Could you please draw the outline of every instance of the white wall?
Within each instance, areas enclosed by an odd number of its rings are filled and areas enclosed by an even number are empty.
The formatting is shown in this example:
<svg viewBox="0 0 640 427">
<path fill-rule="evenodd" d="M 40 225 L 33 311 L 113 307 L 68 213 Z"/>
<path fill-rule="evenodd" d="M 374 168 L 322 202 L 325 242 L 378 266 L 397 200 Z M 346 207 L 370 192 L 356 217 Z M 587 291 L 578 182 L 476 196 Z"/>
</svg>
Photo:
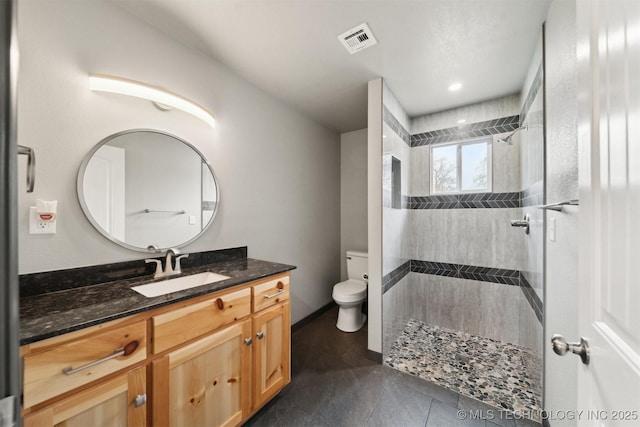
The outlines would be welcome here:
<svg viewBox="0 0 640 427">
<path fill-rule="evenodd" d="M 367 237 L 367 128 L 347 133 L 341 134 L 340 139 L 341 148 L 340 193 L 341 218 L 340 223 L 341 235 L 340 239 L 341 271 L 341 280 L 346 280 L 347 276 L 345 252 L 349 250 L 368 252 Z"/>
<path fill-rule="evenodd" d="M 382 119 L 383 85 L 382 78 L 368 82 L 368 127 L 367 131 L 368 149 L 368 223 L 369 271 L 368 294 L 368 350 L 382 354 L 382 132 L 383 124 Z"/>
<path fill-rule="evenodd" d="M 292 276 L 292 322 L 296 321 L 330 301 L 332 285 L 340 278 L 340 148 L 338 136 L 241 79 L 221 64 L 170 39 L 139 21 L 112 4 L 101 1 L 46 1 L 25 0 L 19 2 L 20 81 L 19 86 L 18 143 L 35 147 L 38 157 L 36 192 L 22 195 L 19 205 L 19 271 L 26 273 L 138 259 L 146 256 L 119 247 L 103 238 L 84 217 L 77 200 L 75 182 L 80 163 L 91 147 L 108 135 L 127 129 L 146 128 L 158 129 L 178 136 L 192 143 L 210 160 L 220 181 L 221 196 L 220 209 L 213 225 L 195 242 L 184 249 L 185 253 L 247 245 L 251 257 L 298 265 Z M 88 73 L 105 73 L 129 78 L 168 88 L 203 105 L 216 115 L 218 126 L 212 129 L 199 120 L 179 111 L 161 112 L 145 101 L 128 97 L 88 91 Z M 60 201 L 56 235 L 28 236 L 27 211 L 38 198 Z"/>
<path fill-rule="evenodd" d="M 578 102 L 576 46 L 576 2 L 556 0 L 551 4 L 546 23 L 546 122 L 547 126 L 546 157 L 546 180 L 547 204 L 578 197 L 578 144 L 577 140 Z M 578 273 L 578 225 L 579 207 L 565 207 L 562 212 L 547 211 L 547 224 L 554 219 L 556 223 L 556 242 L 550 241 L 547 225 L 545 286 L 544 369 L 544 407 L 552 413 L 577 407 L 577 380 L 579 363 L 567 357 L 560 357 L 554 354 L 549 343 L 553 334 L 562 334 L 569 342 L 578 340 L 578 297 L 579 292 Z M 553 426 L 577 424 L 575 420 L 553 420 Z"/>
</svg>

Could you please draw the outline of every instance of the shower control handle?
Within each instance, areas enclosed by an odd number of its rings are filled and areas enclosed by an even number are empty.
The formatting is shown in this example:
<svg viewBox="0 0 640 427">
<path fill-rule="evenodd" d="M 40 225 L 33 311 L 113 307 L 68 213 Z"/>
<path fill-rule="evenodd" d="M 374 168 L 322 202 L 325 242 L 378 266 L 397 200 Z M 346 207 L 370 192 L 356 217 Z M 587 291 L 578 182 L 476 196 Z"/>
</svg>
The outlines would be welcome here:
<svg viewBox="0 0 640 427">
<path fill-rule="evenodd" d="M 581 337 L 579 343 L 568 343 L 562 335 L 556 334 L 551 339 L 553 350 L 557 355 L 563 356 L 570 352 L 580 356 L 581 360 L 585 365 L 589 364 L 590 357 L 590 353 L 588 343 L 585 339 Z"/>
<path fill-rule="evenodd" d="M 524 228 L 524 230 L 525 234 L 529 234 L 530 230 L 530 214 L 528 213 L 527 212 L 522 220 L 511 220 L 510 223 L 512 227 L 520 227 Z"/>
</svg>

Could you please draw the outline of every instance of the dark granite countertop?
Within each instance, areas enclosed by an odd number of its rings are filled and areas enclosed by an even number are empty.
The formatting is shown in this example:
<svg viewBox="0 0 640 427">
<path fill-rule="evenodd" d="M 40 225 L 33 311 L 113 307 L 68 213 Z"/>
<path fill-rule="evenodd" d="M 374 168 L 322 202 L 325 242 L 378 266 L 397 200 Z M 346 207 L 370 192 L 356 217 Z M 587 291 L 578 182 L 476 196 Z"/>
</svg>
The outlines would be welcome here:
<svg viewBox="0 0 640 427">
<path fill-rule="evenodd" d="M 208 271 L 231 277 L 229 279 L 190 289 L 152 298 L 148 298 L 129 288 L 154 281 L 151 275 L 113 281 L 25 296 L 20 299 L 20 344 L 24 345 L 113 320 L 246 283 L 258 279 L 295 269 L 293 266 L 243 257 L 238 257 L 214 262 L 189 268 L 183 268 L 183 276 Z M 181 276 L 173 276 L 169 279 Z"/>
</svg>

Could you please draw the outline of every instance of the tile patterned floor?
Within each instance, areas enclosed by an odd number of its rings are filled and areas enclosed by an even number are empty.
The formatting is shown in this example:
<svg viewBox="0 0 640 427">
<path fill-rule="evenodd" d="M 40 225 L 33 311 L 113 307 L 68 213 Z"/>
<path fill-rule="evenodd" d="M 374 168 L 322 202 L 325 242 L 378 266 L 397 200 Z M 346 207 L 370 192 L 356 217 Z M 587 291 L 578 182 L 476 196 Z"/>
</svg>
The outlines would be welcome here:
<svg viewBox="0 0 640 427">
<path fill-rule="evenodd" d="M 541 378 L 542 364 L 541 355 L 522 347 L 428 324 L 411 319 L 407 324 L 392 347 L 384 363 L 389 366 L 447 388 L 468 397 L 474 398 L 494 407 L 532 416 L 538 420 L 541 409 Z"/>
<path fill-rule="evenodd" d="M 367 340 L 367 326 L 355 333 L 344 333 L 336 329 L 337 307 L 333 307 L 315 320 L 294 332 L 292 336 L 292 381 L 283 391 L 244 424 L 249 427 L 332 427 L 336 426 L 355 427 L 365 426 L 398 427 L 494 427 L 498 425 L 513 427 L 540 427 L 539 423 L 512 417 L 505 412 L 497 412 L 490 406 L 419 378 L 371 361 L 366 358 Z"/>
</svg>

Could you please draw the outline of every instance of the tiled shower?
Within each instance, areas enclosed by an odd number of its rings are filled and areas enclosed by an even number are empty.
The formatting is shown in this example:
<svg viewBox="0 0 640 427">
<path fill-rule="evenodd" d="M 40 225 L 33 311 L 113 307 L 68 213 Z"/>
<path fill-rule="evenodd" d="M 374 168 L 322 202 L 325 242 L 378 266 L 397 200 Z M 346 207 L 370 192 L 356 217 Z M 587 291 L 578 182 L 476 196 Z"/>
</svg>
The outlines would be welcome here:
<svg viewBox="0 0 640 427">
<path fill-rule="evenodd" d="M 520 93 L 454 109 L 410 118 L 385 83 L 383 91 L 383 357 L 387 364 L 425 378 L 501 408 L 522 411 L 530 418 L 538 418 L 541 399 L 543 231 L 542 215 L 537 206 L 544 202 L 544 160 L 542 48 L 539 44 Z M 433 176 L 437 178 L 434 147 L 459 142 L 472 143 L 476 140 L 487 142 L 490 159 L 487 175 L 490 191 L 434 194 Z M 510 225 L 511 220 L 522 220 L 527 212 L 530 217 L 529 233 Z M 519 128 L 507 144 L 499 141 Z M 503 375 L 493 371 L 503 365 L 507 367 Z M 457 372 L 462 376 L 450 382 Z"/>
</svg>

